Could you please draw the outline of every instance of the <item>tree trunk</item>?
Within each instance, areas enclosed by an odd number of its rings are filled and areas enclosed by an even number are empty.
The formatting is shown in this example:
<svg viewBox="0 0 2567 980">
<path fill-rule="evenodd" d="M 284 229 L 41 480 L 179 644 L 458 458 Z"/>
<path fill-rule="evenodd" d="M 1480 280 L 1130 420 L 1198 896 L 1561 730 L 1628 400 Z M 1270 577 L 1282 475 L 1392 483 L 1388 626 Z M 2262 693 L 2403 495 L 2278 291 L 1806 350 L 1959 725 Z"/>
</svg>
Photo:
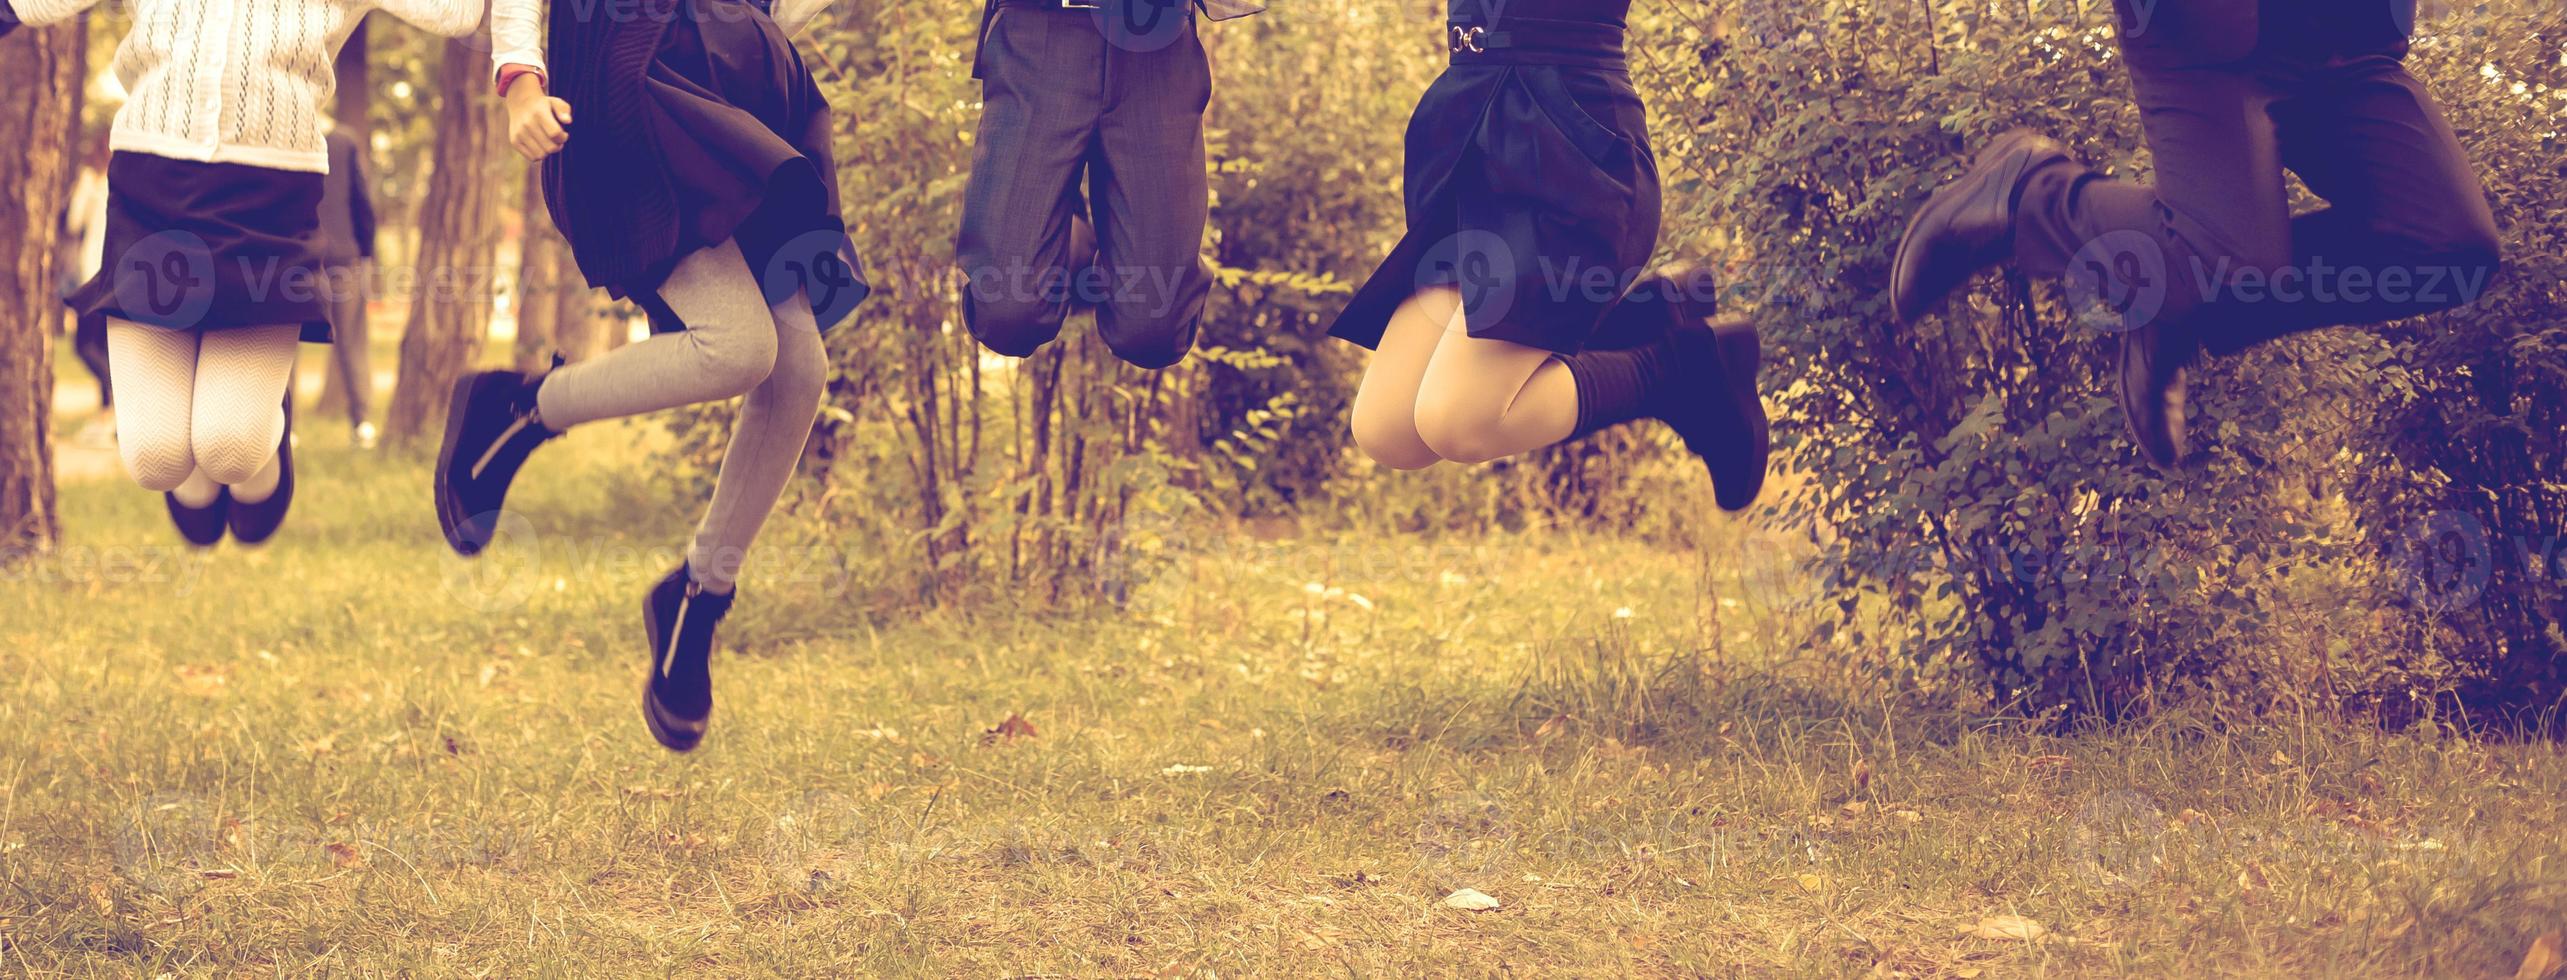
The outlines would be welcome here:
<svg viewBox="0 0 2567 980">
<path fill-rule="evenodd" d="M 370 101 L 371 85 L 369 34 L 366 18 L 361 14 L 355 29 L 339 52 L 334 68 L 336 79 L 336 102 L 333 114 L 334 125 L 354 141 L 361 155 L 371 153 Z M 349 384 L 343 359 L 329 358 L 319 405 L 345 405 L 349 398 Z M 359 305 L 359 316 L 364 315 L 365 306 Z"/>
<path fill-rule="evenodd" d="M 0 144 L 21 149 L 0 155 L 0 186 L 11 189 L 0 202 L 0 566 L 53 549 L 59 537 L 50 433 L 53 386 L 52 348 L 59 311 L 56 243 L 72 176 L 74 109 L 84 71 L 88 31 L 83 23 L 25 30 L 0 41 L 0 100 Z"/>
<path fill-rule="evenodd" d="M 529 164 L 525 169 L 520 210 L 521 228 L 515 297 L 512 306 L 516 322 L 513 358 L 516 369 L 523 372 L 540 371 L 562 340 L 561 306 L 558 301 L 559 240 L 543 211 L 542 166 Z"/>
<path fill-rule="evenodd" d="M 484 75 L 487 57 L 468 40 L 445 41 L 436 83 L 440 96 L 432 170 L 418 213 L 417 285 L 400 351 L 399 366 L 385 433 L 386 442 L 400 448 L 434 442 L 443 427 L 445 405 L 453 384 L 472 367 L 488 330 L 490 271 L 496 262 L 495 192 L 481 172 L 493 145 L 493 112 Z"/>
</svg>

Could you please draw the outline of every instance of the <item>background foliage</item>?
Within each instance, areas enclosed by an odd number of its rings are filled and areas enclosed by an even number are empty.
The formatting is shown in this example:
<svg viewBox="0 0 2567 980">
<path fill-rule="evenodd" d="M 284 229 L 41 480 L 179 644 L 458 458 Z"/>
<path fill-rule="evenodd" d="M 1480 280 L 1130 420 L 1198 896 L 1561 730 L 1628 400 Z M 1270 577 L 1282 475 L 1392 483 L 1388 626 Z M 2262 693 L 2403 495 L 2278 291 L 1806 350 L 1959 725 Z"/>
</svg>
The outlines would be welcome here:
<svg viewBox="0 0 2567 980">
<path fill-rule="evenodd" d="M 2478 307 L 2382 330 L 2335 331 L 2285 342 L 2198 372 L 2195 422 L 2208 462 L 2173 477 L 2138 466 L 2109 393 L 2109 335 L 2049 285 L 1991 276 L 1947 314 L 1911 330 L 1892 326 L 1882 297 L 1888 257 L 1907 213 L 1994 133 L 2024 125 L 2055 135 L 2096 166 L 2144 181 L 2151 171 L 2103 5 L 1829 2 L 1791 5 L 1639 4 L 1633 71 L 1650 100 L 1669 207 L 1664 253 L 1722 264 L 1735 307 L 1761 317 L 1774 350 L 1765 382 L 1781 419 L 1782 486 L 1760 518 L 1791 539 L 1772 550 L 1710 559 L 1815 574 L 1815 593 L 1762 597 L 1804 610 L 1811 648 L 1926 687 L 1977 695 L 2054 719 L 2119 717 L 2182 690 L 2251 697 L 2317 690 L 2404 717 L 2456 706 L 2536 713 L 2560 697 L 2561 593 L 2544 550 L 2562 529 L 2560 243 L 2560 115 L 2567 110 L 2567 12 L 2530 1 L 2435 12 L 2412 60 L 2453 114 L 2499 205 L 2513 269 Z M 1620 434 L 1481 470 L 1388 475 L 1349 451 L 1341 421 L 1361 352 L 1323 337 L 1330 315 L 1398 234 L 1400 138 L 1409 106 L 1440 66 L 1441 2 L 1307 0 L 1206 31 L 1222 86 L 1212 114 L 1216 222 L 1206 249 L 1222 273 L 1198 358 L 1164 375 L 1125 370 L 1081 331 L 1022 364 L 983 356 L 959 327 L 950 249 L 977 120 L 970 17 L 915 5 L 841 4 L 808 38 L 838 107 L 849 217 L 881 292 L 835 344 L 842 371 L 816 453 L 823 487 L 805 500 L 889 559 L 859 574 L 888 595 L 1047 604 L 1117 598 L 1154 556 L 1190 545 L 1199 518 L 1280 518 L 1313 527 L 1485 530 L 1561 522 L 1687 548 L 1710 511 L 1699 472 L 1656 430 Z M 681 425 L 708 463 L 721 442 L 699 417 Z"/>
</svg>

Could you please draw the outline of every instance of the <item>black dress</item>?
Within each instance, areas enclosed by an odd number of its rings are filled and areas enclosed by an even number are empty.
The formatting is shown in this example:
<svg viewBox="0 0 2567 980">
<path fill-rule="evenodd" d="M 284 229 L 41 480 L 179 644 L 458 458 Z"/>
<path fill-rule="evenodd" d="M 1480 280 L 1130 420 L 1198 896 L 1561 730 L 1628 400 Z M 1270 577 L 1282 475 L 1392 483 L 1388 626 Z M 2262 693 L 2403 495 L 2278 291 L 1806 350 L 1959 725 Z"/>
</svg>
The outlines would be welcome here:
<svg viewBox="0 0 2567 980">
<path fill-rule="evenodd" d="M 67 301 L 82 317 L 107 317 L 175 331 L 202 332 L 285 325 L 299 326 L 304 341 L 324 343 L 332 339 L 328 318 L 330 284 L 314 251 L 324 185 L 323 174 L 235 164 L 188 161 L 120 150 L 111 155 L 107 169 L 109 192 L 101 269 Z"/>
<path fill-rule="evenodd" d="M 1460 289 L 1468 334 L 1569 354 L 1583 349 L 1600 322 L 1644 269 L 1657 243 L 1661 212 L 1659 175 L 1646 128 L 1644 105 L 1631 85 L 1621 51 L 1628 0 L 1451 0 L 1445 41 L 1452 63 L 1422 97 L 1407 131 L 1405 172 L 1407 232 L 1335 321 L 1330 334 L 1369 347 L 1376 347 L 1394 310 L 1422 289 L 1449 285 Z"/>
<path fill-rule="evenodd" d="M 557 0 L 551 6 L 550 52 L 553 94 L 571 103 L 578 117 L 565 150 L 546 161 L 546 203 L 590 285 L 635 301 L 650 313 L 654 331 L 684 328 L 657 293 L 679 260 L 734 239 L 773 304 L 805 290 L 823 330 L 843 322 L 870 292 L 840 214 L 829 105 L 790 40 L 760 5 L 744 0 L 649 0 L 605 5 Z"/>
</svg>

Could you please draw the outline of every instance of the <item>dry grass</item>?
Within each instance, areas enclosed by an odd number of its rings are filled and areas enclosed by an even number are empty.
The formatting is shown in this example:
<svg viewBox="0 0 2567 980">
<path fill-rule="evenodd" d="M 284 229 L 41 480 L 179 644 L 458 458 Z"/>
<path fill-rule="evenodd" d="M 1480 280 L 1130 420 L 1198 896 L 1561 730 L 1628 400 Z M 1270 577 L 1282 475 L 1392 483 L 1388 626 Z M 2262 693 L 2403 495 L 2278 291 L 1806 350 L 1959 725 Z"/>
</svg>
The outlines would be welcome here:
<svg viewBox="0 0 2567 980">
<path fill-rule="evenodd" d="M 1602 540 L 1212 539 L 1170 556 L 1119 614 L 1038 615 L 983 608 L 912 613 L 842 595 L 808 528 L 779 529 L 794 566 L 756 579 L 729 634 L 715 735 L 695 757 L 673 758 L 647 742 L 636 714 L 636 602 L 692 516 L 602 461 L 595 439 L 540 463 L 524 501 L 534 536 L 473 567 L 440 554 L 417 469 L 321 449 L 308 455 L 305 507 L 272 551 L 174 552 L 149 496 L 107 482 L 68 489 L 66 554 L 0 583 L 0 974 L 250 972 L 1239 975 L 1554 974 L 2085 974 L 2510 975 L 2536 936 L 2567 923 L 2567 762 L 2556 749 L 2373 732 L 2317 720 L 2237 724 L 2176 712 L 2147 727 L 2060 738 L 1860 692 L 1785 647 L 1789 614 L 1709 560 Z M 2038 939 L 1979 936 L 1981 921 L 2011 914 L 2039 924 Z M 1439 904 L 1465 886 L 1503 903 L 1475 914 Z M 1016 713 L 1033 734 L 989 734 Z"/>
</svg>

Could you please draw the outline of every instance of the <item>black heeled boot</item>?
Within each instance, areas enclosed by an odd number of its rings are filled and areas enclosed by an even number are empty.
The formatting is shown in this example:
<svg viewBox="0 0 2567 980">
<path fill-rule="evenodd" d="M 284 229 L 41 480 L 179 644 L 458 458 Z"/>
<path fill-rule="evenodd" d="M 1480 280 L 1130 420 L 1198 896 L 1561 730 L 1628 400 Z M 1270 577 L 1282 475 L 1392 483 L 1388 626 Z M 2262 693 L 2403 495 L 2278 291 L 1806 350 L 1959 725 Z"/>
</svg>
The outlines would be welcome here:
<svg viewBox="0 0 2567 980">
<path fill-rule="evenodd" d="M 735 594 L 709 592 L 693 579 L 690 569 L 684 564 L 654 586 L 646 598 L 644 611 L 652 658 L 649 676 L 644 685 L 642 712 L 649 731 L 658 742 L 674 752 L 694 750 L 705 734 L 713 705 L 709 667 L 719 625 L 733 605 Z"/>
<path fill-rule="evenodd" d="M 474 556 L 491 543 L 510 485 L 527 458 L 538 447 L 558 434 L 542 421 L 536 396 L 546 375 L 531 375 L 510 371 L 471 373 L 454 386 L 436 470 L 434 496 L 441 528 L 449 544 L 459 555 Z"/>
</svg>

